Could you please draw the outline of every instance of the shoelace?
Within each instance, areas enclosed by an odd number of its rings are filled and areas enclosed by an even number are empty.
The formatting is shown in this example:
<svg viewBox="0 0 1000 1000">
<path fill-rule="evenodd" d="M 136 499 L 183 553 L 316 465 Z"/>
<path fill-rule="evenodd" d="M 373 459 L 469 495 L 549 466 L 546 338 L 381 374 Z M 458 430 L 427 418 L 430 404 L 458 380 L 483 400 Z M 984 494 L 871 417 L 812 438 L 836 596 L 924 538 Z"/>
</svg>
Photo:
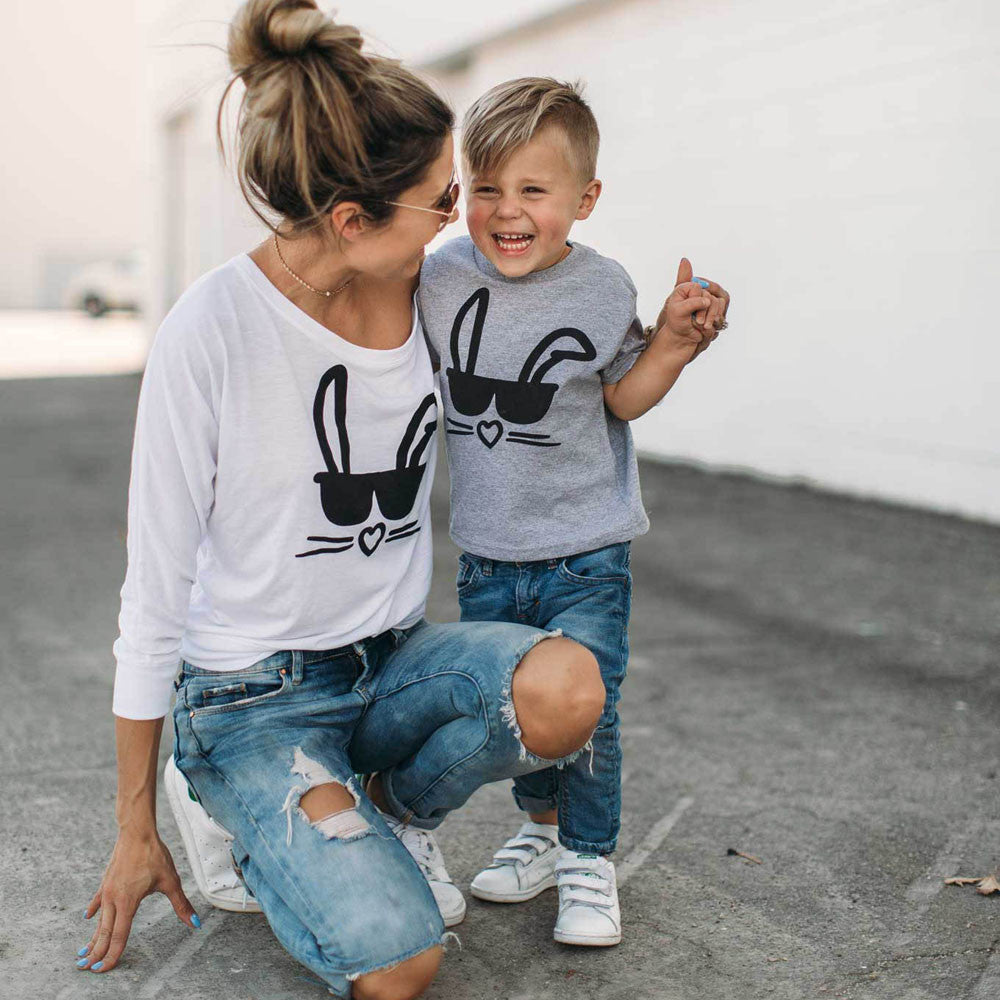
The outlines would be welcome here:
<svg viewBox="0 0 1000 1000">
<path fill-rule="evenodd" d="M 451 881 L 444 866 L 442 857 L 430 832 L 393 820 L 390 825 L 402 844 L 417 862 L 426 877 L 445 882 Z"/>
</svg>

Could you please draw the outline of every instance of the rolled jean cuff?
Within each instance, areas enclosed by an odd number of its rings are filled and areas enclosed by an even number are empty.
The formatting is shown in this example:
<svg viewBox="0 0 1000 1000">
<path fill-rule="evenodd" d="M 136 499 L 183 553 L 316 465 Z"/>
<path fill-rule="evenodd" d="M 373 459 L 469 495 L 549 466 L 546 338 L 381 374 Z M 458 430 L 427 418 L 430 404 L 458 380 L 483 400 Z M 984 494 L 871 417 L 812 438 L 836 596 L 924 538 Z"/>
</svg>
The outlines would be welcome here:
<svg viewBox="0 0 1000 1000">
<path fill-rule="evenodd" d="M 517 805 L 520 810 L 529 813 L 539 813 L 546 812 L 558 808 L 558 801 L 556 797 L 543 798 L 521 795 L 515 787 L 513 794 Z"/>
<path fill-rule="evenodd" d="M 560 845 L 577 853 L 594 854 L 605 856 L 612 854 L 617 846 L 617 839 L 598 842 L 590 842 L 564 835 L 560 829 L 559 836 Z"/>
<path fill-rule="evenodd" d="M 413 815 L 412 811 L 402 804 L 396 796 L 392 788 L 392 774 L 390 770 L 379 773 L 382 796 L 388 808 L 387 812 L 393 818 L 401 822 L 405 822 L 422 829 L 432 829 L 439 825 L 437 822 L 428 825 L 427 821 L 423 821 Z"/>
</svg>

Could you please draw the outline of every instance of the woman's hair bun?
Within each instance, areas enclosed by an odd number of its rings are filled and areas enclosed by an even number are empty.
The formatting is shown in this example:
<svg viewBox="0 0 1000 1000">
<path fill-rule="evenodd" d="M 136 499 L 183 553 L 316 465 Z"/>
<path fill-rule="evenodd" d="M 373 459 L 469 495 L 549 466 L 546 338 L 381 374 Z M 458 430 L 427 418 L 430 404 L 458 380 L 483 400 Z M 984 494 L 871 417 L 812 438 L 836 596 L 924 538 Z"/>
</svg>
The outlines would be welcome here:
<svg viewBox="0 0 1000 1000">
<path fill-rule="evenodd" d="M 354 202 L 374 225 L 385 223 L 395 212 L 394 201 L 426 176 L 454 125 L 454 113 L 430 85 L 393 59 L 363 53 L 364 39 L 355 27 L 338 24 L 317 8 L 315 0 L 245 0 L 230 25 L 228 53 L 233 73 L 219 102 L 215 127 L 220 149 L 225 157 L 223 126 L 227 100 L 238 82 L 243 88 L 235 123 L 238 149 L 237 178 L 246 201 L 263 223 L 274 229 L 276 216 L 285 235 L 305 233 L 328 224 L 330 208 L 338 202 Z"/>
<path fill-rule="evenodd" d="M 229 63 L 235 75 L 245 78 L 253 75 L 255 70 L 271 66 L 278 61 L 312 52 L 321 53 L 348 76 L 366 71 L 368 60 L 362 53 L 363 37 L 354 26 L 336 24 L 327 14 L 318 9 L 315 0 L 249 0 L 241 6 L 230 25 L 228 48 Z"/>
</svg>

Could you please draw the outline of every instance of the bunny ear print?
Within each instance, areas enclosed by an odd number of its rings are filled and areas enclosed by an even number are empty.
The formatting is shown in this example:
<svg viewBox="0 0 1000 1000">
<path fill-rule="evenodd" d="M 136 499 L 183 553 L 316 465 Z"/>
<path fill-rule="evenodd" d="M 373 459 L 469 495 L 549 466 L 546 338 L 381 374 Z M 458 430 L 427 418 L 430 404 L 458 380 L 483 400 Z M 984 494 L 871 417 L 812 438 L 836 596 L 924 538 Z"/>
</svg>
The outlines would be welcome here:
<svg viewBox="0 0 1000 1000">
<path fill-rule="evenodd" d="M 397 452 L 396 461 L 396 469 L 400 469 L 417 466 L 428 443 L 437 426 L 436 396 L 431 392 L 422 401 L 413 415 L 407 427 Z M 433 407 L 434 411 L 429 420 L 423 427 L 421 437 L 414 448 L 414 440 L 420 427 L 421 422 Z"/>
<path fill-rule="evenodd" d="M 450 347 L 453 368 L 458 372 L 463 372 L 463 367 L 461 363 L 460 340 L 461 329 L 469 310 L 475 306 L 476 311 L 469 343 L 465 372 L 472 374 L 475 370 L 482 333 L 489 305 L 489 289 L 480 288 L 463 304 L 456 315 L 451 332 Z"/>
<path fill-rule="evenodd" d="M 320 379 L 313 405 L 313 419 L 318 442 L 328 471 L 334 473 L 338 471 L 328 440 L 324 417 L 326 394 L 332 382 L 334 388 L 334 417 L 337 429 L 342 465 L 344 474 L 350 474 L 350 446 L 346 424 L 346 406 L 348 375 L 346 367 L 339 364 L 327 370 Z"/>
<path fill-rule="evenodd" d="M 561 328 L 549 334 L 534 348 L 524 364 L 519 377 L 520 382 L 540 383 L 549 371 L 564 360 L 593 361 L 596 357 L 596 349 L 587 336 L 580 330 L 573 328 Z M 553 350 L 547 360 L 535 369 L 536 365 L 553 344 L 562 339 L 571 339 L 579 345 L 580 350 Z"/>
</svg>

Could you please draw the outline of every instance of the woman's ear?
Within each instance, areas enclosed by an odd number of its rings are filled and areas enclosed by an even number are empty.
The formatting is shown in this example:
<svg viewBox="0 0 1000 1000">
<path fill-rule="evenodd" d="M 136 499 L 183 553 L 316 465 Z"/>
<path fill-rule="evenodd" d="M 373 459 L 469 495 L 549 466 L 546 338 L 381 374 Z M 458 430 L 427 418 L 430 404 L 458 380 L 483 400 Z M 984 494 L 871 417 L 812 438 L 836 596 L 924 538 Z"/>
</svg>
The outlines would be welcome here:
<svg viewBox="0 0 1000 1000">
<path fill-rule="evenodd" d="M 332 231 L 336 237 L 350 241 L 356 239 L 370 229 L 370 221 L 364 213 L 360 204 L 353 202 L 341 202 L 334 206 L 329 215 L 329 219 Z"/>
<path fill-rule="evenodd" d="M 600 180 L 595 178 L 588 183 L 582 192 L 579 205 L 575 217 L 576 220 L 583 220 L 589 217 L 594 208 L 601 193 L 603 186 Z"/>
</svg>

